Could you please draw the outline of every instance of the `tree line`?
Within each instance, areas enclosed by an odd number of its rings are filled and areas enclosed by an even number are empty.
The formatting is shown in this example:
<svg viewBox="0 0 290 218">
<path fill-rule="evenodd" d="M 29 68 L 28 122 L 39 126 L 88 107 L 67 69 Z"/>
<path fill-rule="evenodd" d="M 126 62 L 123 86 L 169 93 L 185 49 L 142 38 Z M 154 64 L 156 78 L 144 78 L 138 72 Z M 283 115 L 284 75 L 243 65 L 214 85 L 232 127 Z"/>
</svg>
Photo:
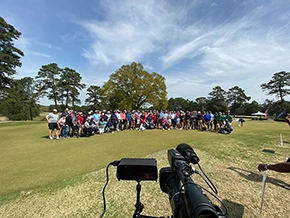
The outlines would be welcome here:
<svg viewBox="0 0 290 218">
<path fill-rule="evenodd" d="M 150 73 L 143 69 L 142 64 L 133 62 L 128 65 L 124 65 L 117 69 L 102 86 L 92 85 L 86 89 L 87 98 L 84 99 L 84 105 L 81 105 L 80 92 L 87 87 L 82 81 L 80 73 L 68 67 L 60 68 L 56 63 L 52 63 L 41 66 L 35 78 L 27 77 L 19 79 L 14 79 L 13 76 L 17 73 L 16 68 L 22 65 L 20 60 L 24 53 L 19 49 L 14 46 L 14 40 L 18 40 L 22 34 L 0 16 L 0 113 L 13 120 L 31 120 L 40 114 L 40 110 L 39 99 L 45 97 L 53 102 L 49 109 L 55 108 L 61 110 L 67 107 L 80 111 L 85 111 L 97 109 L 133 109 L 182 110 L 199 110 L 226 111 L 230 110 L 233 115 L 240 114 L 248 115 L 259 110 L 263 111 L 269 108 L 269 114 L 278 113 L 283 110 L 290 111 L 290 102 L 284 99 L 290 94 L 290 73 L 285 71 L 275 73 L 270 81 L 261 85 L 261 89 L 269 94 L 278 97 L 277 101 L 266 99 L 264 103 L 260 104 L 255 101 L 249 102 L 251 97 L 246 95 L 245 90 L 235 85 L 227 91 L 220 86 L 214 87 L 207 97 L 199 97 L 194 100 L 185 99 L 181 97 L 167 99 L 167 88 L 165 82 L 165 77 L 155 72 Z"/>
</svg>

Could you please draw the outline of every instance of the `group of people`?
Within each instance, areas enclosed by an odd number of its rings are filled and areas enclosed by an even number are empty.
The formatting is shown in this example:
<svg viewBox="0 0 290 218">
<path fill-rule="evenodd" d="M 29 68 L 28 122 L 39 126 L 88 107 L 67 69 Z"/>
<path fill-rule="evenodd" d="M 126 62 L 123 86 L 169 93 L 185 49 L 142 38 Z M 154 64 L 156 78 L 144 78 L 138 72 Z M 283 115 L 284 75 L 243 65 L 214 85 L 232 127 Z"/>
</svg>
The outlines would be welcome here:
<svg viewBox="0 0 290 218">
<path fill-rule="evenodd" d="M 231 133 L 233 130 L 231 123 L 232 123 L 232 117 L 228 112 L 226 115 L 220 112 L 214 114 L 209 111 L 202 112 L 198 111 L 187 112 L 179 111 L 142 111 L 134 110 L 122 111 L 118 110 L 112 111 L 98 110 L 87 112 L 76 112 L 67 108 L 59 116 L 57 110 L 53 109 L 52 113 L 48 114 L 46 117 L 49 129 L 49 139 L 57 139 L 71 137 L 87 136 L 88 137 L 95 134 L 102 134 L 106 132 L 111 132 L 128 129 L 136 129 L 140 130 L 149 129 L 161 129 L 165 130 L 176 129 L 184 129 L 188 130 L 193 129 L 204 131 L 208 130 L 220 133 Z M 258 171 L 271 170 L 281 172 L 290 172 L 290 156 L 287 161 L 274 164 L 258 164 Z M 284 188 L 290 189 L 290 185 Z"/>
<path fill-rule="evenodd" d="M 151 111 L 129 110 L 113 110 L 115 111 L 98 110 L 87 112 L 76 112 L 67 108 L 61 113 L 60 118 L 56 109 L 46 116 L 49 128 L 49 138 L 52 139 L 56 138 L 57 139 L 71 137 L 90 136 L 97 133 L 102 134 L 106 132 L 111 132 L 128 129 L 135 129 L 139 130 L 152 129 L 160 129 L 164 130 L 177 129 L 209 131 L 214 131 L 220 133 L 232 133 L 233 129 L 232 124 L 232 117 L 229 113 L 225 114 L 220 112 L 214 114 L 210 111 L 206 111 L 202 112 L 198 111 L 161 111 L 155 110 Z"/>
</svg>

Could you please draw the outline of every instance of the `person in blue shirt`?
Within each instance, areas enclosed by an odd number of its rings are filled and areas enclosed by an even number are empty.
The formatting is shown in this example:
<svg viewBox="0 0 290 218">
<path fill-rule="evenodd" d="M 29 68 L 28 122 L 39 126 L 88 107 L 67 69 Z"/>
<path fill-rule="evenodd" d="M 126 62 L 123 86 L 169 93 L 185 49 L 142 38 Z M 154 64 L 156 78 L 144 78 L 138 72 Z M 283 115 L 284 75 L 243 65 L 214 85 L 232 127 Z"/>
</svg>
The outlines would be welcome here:
<svg viewBox="0 0 290 218">
<path fill-rule="evenodd" d="M 95 113 L 91 116 L 93 117 L 95 122 L 96 122 L 97 124 L 100 119 L 100 112 L 97 110 L 95 110 Z"/>
<path fill-rule="evenodd" d="M 117 130 L 117 126 L 118 118 L 115 112 L 112 112 L 110 117 L 110 121 L 113 127 L 113 130 L 116 131 Z"/>
<path fill-rule="evenodd" d="M 129 109 L 126 113 L 126 121 L 127 119 L 126 129 L 129 129 L 130 128 L 131 120 L 131 113 Z"/>
</svg>

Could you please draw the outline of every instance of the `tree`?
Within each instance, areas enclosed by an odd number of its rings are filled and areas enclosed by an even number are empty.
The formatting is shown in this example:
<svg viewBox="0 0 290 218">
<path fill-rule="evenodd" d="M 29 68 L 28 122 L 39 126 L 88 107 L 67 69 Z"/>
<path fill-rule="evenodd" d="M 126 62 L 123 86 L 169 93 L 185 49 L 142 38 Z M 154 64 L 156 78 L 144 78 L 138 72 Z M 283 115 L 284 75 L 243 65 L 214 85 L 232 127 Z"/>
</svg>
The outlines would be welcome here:
<svg viewBox="0 0 290 218">
<path fill-rule="evenodd" d="M 167 110 L 172 111 L 176 111 L 181 110 L 188 111 L 194 109 L 196 105 L 196 103 L 191 100 L 185 99 L 181 97 L 177 97 L 179 98 L 170 98 L 168 101 L 168 103 Z"/>
<path fill-rule="evenodd" d="M 60 94 L 60 99 L 63 104 L 63 98 L 65 102 L 65 107 L 67 107 L 71 102 L 72 108 L 74 108 L 76 103 L 81 103 L 80 99 L 78 97 L 80 93 L 79 90 L 81 90 L 85 88 L 85 84 L 81 83 L 81 79 L 82 79 L 81 75 L 76 71 L 70 68 L 67 67 L 61 70 L 61 74 L 59 82 L 57 86 Z"/>
<path fill-rule="evenodd" d="M 282 71 L 281 72 L 275 73 L 272 77 L 272 78 L 268 83 L 264 83 L 261 85 L 262 91 L 266 91 L 268 95 L 274 95 L 281 100 L 281 105 L 283 105 L 284 99 L 284 97 L 290 94 L 290 88 L 289 90 L 290 82 L 290 72 Z"/>
<path fill-rule="evenodd" d="M 154 72 L 151 74 L 144 70 L 142 64 L 133 62 L 131 65 L 124 65 L 113 74 L 111 74 L 109 79 L 103 86 L 101 91 L 102 95 L 102 101 L 108 104 L 112 108 L 117 108 L 138 109 L 151 105 L 157 109 L 165 109 L 167 105 L 167 94 L 165 82 L 165 78 L 162 76 Z"/>
<path fill-rule="evenodd" d="M 89 97 L 85 99 L 85 103 L 88 105 L 90 105 L 94 108 L 97 109 L 101 109 L 101 95 L 100 93 L 101 87 L 99 86 L 92 85 L 87 89 L 87 93 L 86 93 Z"/>
<path fill-rule="evenodd" d="M 12 25 L 8 24 L 1 16 L 0 18 L 0 90 L 2 95 L 3 93 L 3 89 L 8 88 L 9 84 L 11 84 L 11 76 L 15 74 L 16 74 L 16 67 L 21 67 L 22 64 L 21 64 L 20 60 L 21 56 L 24 56 L 24 53 L 19 49 L 15 47 L 13 42 L 14 38 L 16 40 L 20 37 L 21 33 L 15 29 Z"/>
<path fill-rule="evenodd" d="M 209 100 L 205 97 L 199 97 L 195 99 L 198 110 L 205 111 L 203 110 L 207 109 L 208 101 Z"/>
<path fill-rule="evenodd" d="M 28 107 L 29 113 L 29 119 L 32 120 L 34 119 L 32 118 L 39 115 L 39 105 L 37 104 L 38 96 L 37 92 L 35 92 L 35 87 L 36 85 L 34 80 L 30 77 L 25 77 L 21 79 L 20 82 L 22 86 L 23 92 L 23 104 L 24 104 Z"/>
<path fill-rule="evenodd" d="M 39 115 L 39 106 L 36 101 L 37 97 L 36 93 L 34 91 L 34 82 L 32 78 L 28 77 L 25 77 L 19 80 L 15 80 L 11 83 L 11 87 L 7 91 L 5 96 L 1 103 L 1 106 L 5 115 L 6 116 L 10 119 L 15 120 L 32 120 L 34 116 L 35 117 Z"/>
<path fill-rule="evenodd" d="M 257 101 L 253 101 L 250 103 L 245 103 L 244 107 L 245 109 L 245 113 L 246 115 L 250 115 L 255 112 L 260 111 L 264 110 L 263 109 L 263 108 Z"/>
<path fill-rule="evenodd" d="M 212 92 L 209 93 L 208 102 L 208 110 L 210 110 L 214 112 L 216 112 L 220 111 L 224 112 L 227 110 L 226 97 L 226 91 L 219 86 L 215 86 L 217 87 L 214 87 Z"/>
<path fill-rule="evenodd" d="M 55 107 L 57 110 L 57 103 L 60 98 L 59 89 L 58 85 L 59 79 L 58 77 L 61 71 L 61 70 L 56 63 L 52 63 L 47 65 L 43 65 L 40 69 L 36 78 L 37 85 L 36 86 L 38 93 L 40 97 L 46 97 L 50 100 L 54 100 Z"/>
<path fill-rule="evenodd" d="M 238 109 L 241 108 L 242 108 L 243 104 L 251 99 L 251 97 L 247 96 L 244 92 L 246 91 L 237 86 L 233 86 L 235 87 L 230 88 L 227 93 L 227 102 L 230 106 L 230 108 L 233 114 L 235 115 Z"/>
</svg>

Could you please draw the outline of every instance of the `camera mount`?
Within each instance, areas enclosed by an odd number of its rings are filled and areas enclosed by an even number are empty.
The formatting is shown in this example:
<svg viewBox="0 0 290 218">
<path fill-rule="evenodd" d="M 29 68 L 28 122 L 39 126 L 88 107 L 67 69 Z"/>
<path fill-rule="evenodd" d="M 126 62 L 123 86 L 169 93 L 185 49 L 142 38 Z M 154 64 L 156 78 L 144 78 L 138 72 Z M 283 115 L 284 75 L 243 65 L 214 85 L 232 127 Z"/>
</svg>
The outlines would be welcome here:
<svg viewBox="0 0 290 218">
<path fill-rule="evenodd" d="M 144 206 L 140 201 L 141 186 L 140 182 L 142 181 L 137 181 L 136 189 L 137 193 L 136 203 L 135 205 L 135 209 L 134 213 L 133 218 L 158 218 L 156 217 L 149 216 L 143 215 L 141 215 L 141 214 L 143 210 Z M 161 218 L 166 218 L 164 217 L 158 217 Z"/>
<path fill-rule="evenodd" d="M 199 164 L 199 159 L 195 152 L 189 145 L 182 143 L 175 149 L 168 149 L 168 161 L 170 166 L 161 168 L 159 174 L 159 183 L 161 191 L 168 194 L 173 214 L 172 218 L 227 218 L 228 216 L 227 209 L 221 200 L 219 199 L 213 194 L 192 180 L 191 176 L 195 173 L 202 177 L 203 179 L 216 195 L 217 191 L 214 185 L 206 175 Z M 156 159 L 151 158 L 124 158 L 120 160 L 111 162 L 107 167 L 106 171 L 107 177 L 107 181 L 103 189 L 104 210 L 100 218 L 102 218 L 106 210 L 105 189 L 109 181 L 108 168 L 110 165 L 117 166 L 117 175 L 118 180 L 133 180 L 137 182 L 136 189 L 137 193 L 134 213 L 132 218 L 166 218 L 163 216 L 158 217 L 152 216 L 141 215 L 144 207 L 140 200 L 141 190 L 141 181 L 157 181 L 157 163 Z M 208 192 L 210 194 L 221 203 L 225 210 L 224 213 L 218 205 L 213 204 L 204 191 Z M 197 164 L 205 177 L 196 170 L 189 164 Z"/>
</svg>

